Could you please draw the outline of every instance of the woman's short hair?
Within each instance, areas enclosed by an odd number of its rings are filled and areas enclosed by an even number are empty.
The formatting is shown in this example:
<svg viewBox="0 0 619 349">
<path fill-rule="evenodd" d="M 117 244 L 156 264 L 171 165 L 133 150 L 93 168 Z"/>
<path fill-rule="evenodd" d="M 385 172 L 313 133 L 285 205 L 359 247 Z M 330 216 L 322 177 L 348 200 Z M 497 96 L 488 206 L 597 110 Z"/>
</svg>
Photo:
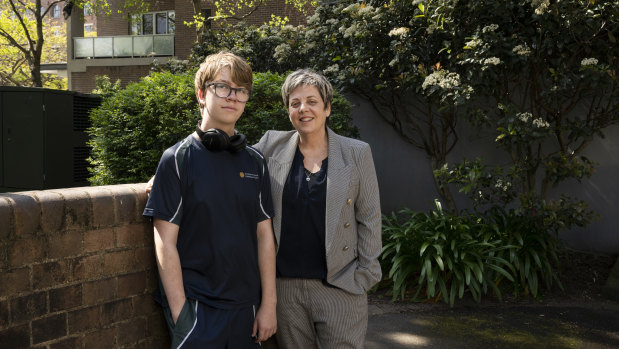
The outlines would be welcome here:
<svg viewBox="0 0 619 349">
<path fill-rule="evenodd" d="M 231 78 L 234 83 L 251 91 L 253 83 L 252 70 L 248 63 L 242 58 L 230 52 L 222 51 L 221 52 L 207 56 L 204 61 L 200 66 L 195 76 L 195 81 L 194 81 L 196 97 L 198 96 L 198 92 L 204 89 L 206 83 L 212 81 L 223 68 L 228 67 L 230 68 Z"/>
<path fill-rule="evenodd" d="M 325 109 L 332 103 L 333 97 L 333 88 L 331 84 L 325 76 L 310 69 L 300 69 L 289 74 L 281 88 L 282 98 L 286 109 L 289 109 L 289 102 L 290 94 L 297 88 L 303 85 L 315 86 L 318 90 L 321 97 L 325 105 Z"/>
</svg>

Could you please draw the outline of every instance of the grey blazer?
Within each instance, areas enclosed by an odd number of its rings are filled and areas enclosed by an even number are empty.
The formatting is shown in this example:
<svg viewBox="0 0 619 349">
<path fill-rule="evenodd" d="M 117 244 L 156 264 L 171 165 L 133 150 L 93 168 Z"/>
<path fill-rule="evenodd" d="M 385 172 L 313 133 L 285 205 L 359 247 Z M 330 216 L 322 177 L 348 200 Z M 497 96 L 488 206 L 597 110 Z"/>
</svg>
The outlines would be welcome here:
<svg viewBox="0 0 619 349">
<path fill-rule="evenodd" d="M 326 219 L 325 243 L 327 264 L 327 282 L 354 294 L 362 294 L 378 282 L 382 275 L 378 259 L 382 249 L 381 232 L 381 216 L 378 185 L 372 155 L 369 145 L 361 141 L 341 136 L 328 129 L 329 148 L 328 153 L 329 164 L 327 172 Z M 282 196 L 286 180 L 290 170 L 300 135 L 295 131 L 267 131 L 255 147 L 263 153 L 267 161 L 271 179 L 271 187 L 274 209 L 273 226 L 277 244 L 279 245 L 281 230 Z"/>
</svg>

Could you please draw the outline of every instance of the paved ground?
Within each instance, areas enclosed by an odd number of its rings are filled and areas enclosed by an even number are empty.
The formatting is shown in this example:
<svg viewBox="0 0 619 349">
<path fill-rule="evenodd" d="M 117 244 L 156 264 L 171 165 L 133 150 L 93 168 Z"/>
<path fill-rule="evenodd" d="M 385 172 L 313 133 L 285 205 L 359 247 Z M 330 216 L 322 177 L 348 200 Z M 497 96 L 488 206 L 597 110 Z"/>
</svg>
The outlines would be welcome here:
<svg viewBox="0 0 619 349">
<path fill-rule="evenodd" d="M 395 304 L 387 302 L 370 304 L 370 313 L 368 333 L 366 343 L 366 349 L 387 348 L 587 348 L 619 348 L 619 303 L 610 301 L 597 300 L 581 303 L 572 301 L 548 303 L 522 302 L 508 304 L 486 303 L 479 304 L 462 302 L 453 308 L 443 304 Z"/>
</svg>

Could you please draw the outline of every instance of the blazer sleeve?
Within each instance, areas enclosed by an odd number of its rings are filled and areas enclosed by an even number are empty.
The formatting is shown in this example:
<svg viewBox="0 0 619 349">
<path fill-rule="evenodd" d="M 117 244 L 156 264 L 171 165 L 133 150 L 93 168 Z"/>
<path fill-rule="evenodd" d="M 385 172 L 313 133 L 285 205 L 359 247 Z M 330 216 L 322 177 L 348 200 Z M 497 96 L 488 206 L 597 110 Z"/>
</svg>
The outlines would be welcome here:
<svg viewBox="0 0 619 349">
<path fill-rule="evenodd" d="M 363 287 L 366 291 L 381 280 L 382 274 L 380 264 L 378 259 L 382 249 L 382 219 L 377 178 L 370 147 L 367 144 L 362 150 L 357 163 L 360 176 L 359 181 L 359 193 L 355 203 L 355 217 L 357 222 L 358 246 L 358 266 L 355 272 L 355 280 L 357 284 Z"/>
</svg>

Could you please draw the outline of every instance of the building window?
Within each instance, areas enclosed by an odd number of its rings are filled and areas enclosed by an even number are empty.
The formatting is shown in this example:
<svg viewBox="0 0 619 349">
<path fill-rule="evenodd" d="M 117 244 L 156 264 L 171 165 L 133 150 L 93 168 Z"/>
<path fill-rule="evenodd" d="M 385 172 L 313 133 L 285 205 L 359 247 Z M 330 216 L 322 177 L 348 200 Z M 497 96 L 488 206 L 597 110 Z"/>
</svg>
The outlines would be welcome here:
<svg viewBox="0 0 619 349">
<path fill-rule="evenodd" d="M 85 24 L 84 27 L 84 31 L 87 33 L 93 32 L 94 30 L 93 24 Z"/>
<path fill-rule="evenodd" d="M 171 34 L 175 32 L 175 11 L 164 11 L 162 12 L 157 12 L 140 14 L 131 16 L 130 25 L 130 35 Z"/>
<path fill-rule="evenodd" d="M 84 3 L 83 7 L 84 15 L 84 16 L 88 16 L 93 14 L 92 7 L 90 3 Z"/>
<path fill-rule="evenodd" d="M 60 16 L 60 8 L 57 4 L 53 6 L 52 13 L 52 17 L 55 18 L 59 18 Z"/>
</svg>

